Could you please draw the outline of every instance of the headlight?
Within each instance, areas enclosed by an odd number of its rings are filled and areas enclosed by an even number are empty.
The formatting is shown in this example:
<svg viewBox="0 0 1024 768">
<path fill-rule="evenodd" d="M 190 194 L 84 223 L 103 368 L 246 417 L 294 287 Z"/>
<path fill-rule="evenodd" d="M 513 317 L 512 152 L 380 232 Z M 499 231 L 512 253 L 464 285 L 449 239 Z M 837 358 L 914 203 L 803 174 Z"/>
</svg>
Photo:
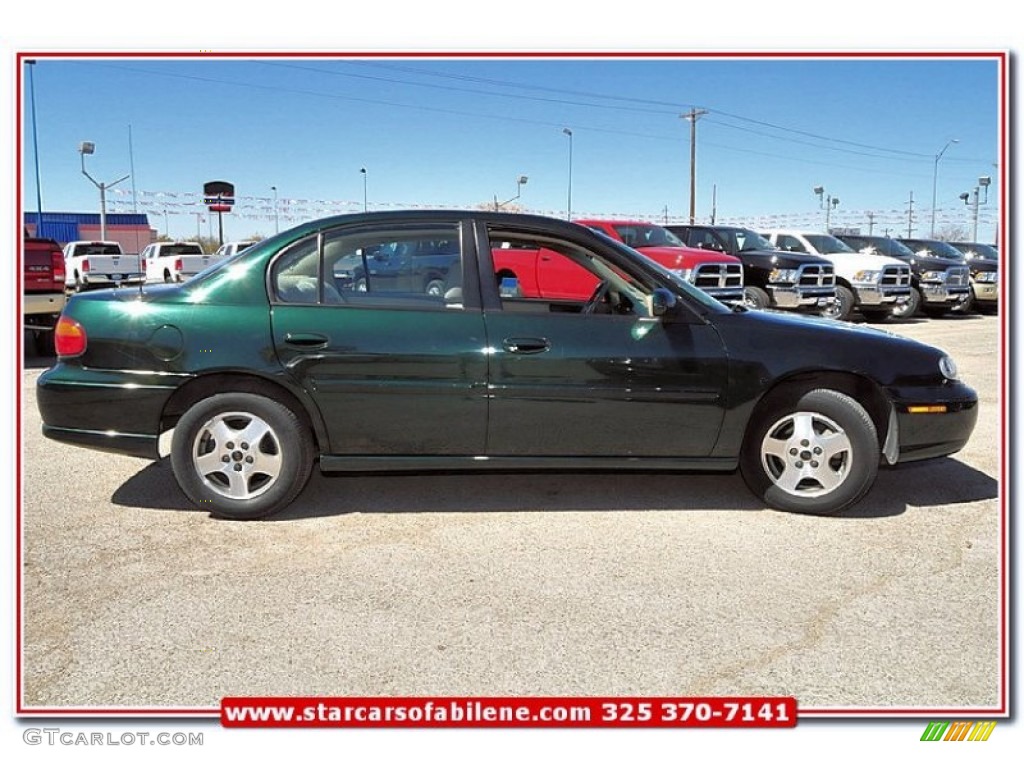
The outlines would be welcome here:
<svg viewBox="0 0 1024 768">
<path fill-rule="evenodd" d="M 881 271 L 869 270 L 861 270 L 854 274 L 853 278 L 855 282 L 868 283 L 877 283 L 879 280 L 881 275 Z"/>
<path fill-rule="evenodd" d="M 776 283 L 794 283 L 798 280 L 799 270 L 797 269 L 773 269 L 769 276 L 769 282 Z"/>
<path fill-rule="evenodd" d="M 693 278 L 694 270 L 690 269 L 673 269 L 672 272 L 682 279 L 687 282 L 693 282 Z"/>
<path fill-rule="evenodd" d="M 921 281 L 942 282 L 945 280 L 945 272 L 941 271 L 926 271 L 921 275 Z"/>
<path fill-rule="evenodd" d="M 998 282 L 998 272 L 980 272 L 975 275 L 976 282 L 983 283 L 994 283 Z"/>
<path fill-rule="evenodd" d="M 958 376 L 957 366 L 951 357 L 947 356 L 943 356 L 939 361 L 939 366 L 940 372 L 947 380 L 957 380 Z"/>
</svg>

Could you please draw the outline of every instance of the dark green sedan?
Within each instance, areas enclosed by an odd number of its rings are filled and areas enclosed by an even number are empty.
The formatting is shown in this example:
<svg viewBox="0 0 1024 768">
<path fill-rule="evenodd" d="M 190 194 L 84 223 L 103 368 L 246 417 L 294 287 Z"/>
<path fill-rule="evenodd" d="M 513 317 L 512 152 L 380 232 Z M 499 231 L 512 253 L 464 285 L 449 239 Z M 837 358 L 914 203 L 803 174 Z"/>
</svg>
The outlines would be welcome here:
<svg viewBox="0 0 1024 768">
<path fill-rule="evenodd" d="M 888 334 L 820 319 L 727 307 L 624 245 L 576 224 L 541 217 L 473 211 L 415 211 L 343 216 L 312 222 L 265 240 L 183 284 L 97 292 L 72 297 L 55 331 L 59 362 L 37 381 L 44 435 L 74 445 L 159 460 L 159 436 L 172 429 L 170 462 L 181 489 L 196 505 L 226 518 L 253 519 L 280 511 L 300 494 L 315 463 L 325 472 L 548 469 L 740 470 L 749 487 L 770 506 L 797 512 L 830 514 L 855 503 L 870 489 L 880 465 L 943 456 L 963 448 L 977 419 L 977 395 L 957 378 L 955 364 L 938 349 Z M 578 279 L 582 268 L 595 286 L 588 299 L 545 299 L 525 287 Z M 394 258 L 384 280 L 373 260 L 401 251 L 409 279 L 394 273 Z M 432 281 L 423 281 L 424 264 L 433 264 Z M 496 279 L 496 258 L 506 266 Z"/>
</svg>

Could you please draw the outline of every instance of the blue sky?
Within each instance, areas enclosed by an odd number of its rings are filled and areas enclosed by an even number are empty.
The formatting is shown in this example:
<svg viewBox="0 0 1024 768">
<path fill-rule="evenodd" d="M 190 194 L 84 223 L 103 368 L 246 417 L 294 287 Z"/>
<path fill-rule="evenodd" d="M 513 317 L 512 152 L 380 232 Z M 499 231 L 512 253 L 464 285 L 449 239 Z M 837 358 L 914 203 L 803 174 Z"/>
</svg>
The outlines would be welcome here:
<svg viewBox="0 0 1024 768">
<path fill-rule="evenodd" d="M 70 60 L 40 57 L 34 71 L 43 210 L 98 210 L 98 192 L 81 174 L 77 145 L 87 139 L 98 147 L 86 163 L 92 176 L 107 183 L 130 172 L 129 130 L 131 126 L 137 204 L 157 229 L 182 238 L 197 233 L 194 197 L 207 179 L 235 182 L 240 206 L 224 220 L 226 238 L 274 232 L 272 185 L 277 187 L 280 229 L 311 217 L 362 208 L 364 166 L 370 208 L 422 205 L 463 207 L 514 197 L 520 174 L 529 177 L 518 202 L 529 210 L 565 216 L 569 176 L 569 128 L 572 132 L 572 207 L 575 214 L 684 218 L 689 207 L 689 123 L 679 115 L 693 108 L 708 110 L 698 121 L 696 215 L 707 221 L 715 197 L 718 221 L 825 225 L 814 186 L 839 199 L 831 224 L 867 228 L 870 211 L 877 230 L 906 235 L 908 202 L 913 193 L 915 235 L 928 234 L 935 155 L 950 143 L 937 167 L 937 229 L 971 228 L 972 212 L 958 197 L 975 189 L 979 176 L 998 177 L 998 62 L 994 59 L 695 59 L 689 58 L 483 59 L 182 59 L 132 58 Z M 30 117 L 26 109 L 22 194 L 26 211 L 36 210 Z M 979 240 L 995 238 L 996 186 L 980 211 Z M 110 210 L 132 210 L 131 181 L 109 194 Z"/>
</svg>

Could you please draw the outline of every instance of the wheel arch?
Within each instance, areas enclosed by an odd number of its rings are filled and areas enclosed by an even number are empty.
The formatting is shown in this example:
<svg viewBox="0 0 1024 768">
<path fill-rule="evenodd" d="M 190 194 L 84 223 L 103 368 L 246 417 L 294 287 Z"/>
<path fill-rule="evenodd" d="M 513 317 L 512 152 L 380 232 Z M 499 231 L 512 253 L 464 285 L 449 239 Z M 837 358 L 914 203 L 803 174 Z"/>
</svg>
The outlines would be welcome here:
<svg viewBox="0 0 1024 768">
<path fill-rule="evenodd" d="M 164 406 L 160 421 L 161 433 L 173 427 L 187 410 L 196 403 L 210 396 L 227 392 L 242 392 L 264 396 L 281 403 L 293 411 L 310 431 L 316 453 L 322 452 L 329 443 L 327 433 L 315 404 L 305 402 L 302 397 L 280 382 L 254 374 L 226 371 L 219 371 L 204 374 L 192 379 L 177 389 Z"/>
<path fill-rule="evenodd" d="M 867 376 L 844 371 L 820 370 L 795 373 L 776 381 L 761 397 L 754 406 L 744 427 L 744 443 L 751 423 L 764 409 L 773 407 L 782 401 L 794 399 L 805 393 L 815 389 L 830 389 L 847 395 L 857 401 L 867 412 L 875 426 L 880 448 L 884 445 L 887 436 L 890 413 L 890 402 L 880 386 Z"/>
</svg>

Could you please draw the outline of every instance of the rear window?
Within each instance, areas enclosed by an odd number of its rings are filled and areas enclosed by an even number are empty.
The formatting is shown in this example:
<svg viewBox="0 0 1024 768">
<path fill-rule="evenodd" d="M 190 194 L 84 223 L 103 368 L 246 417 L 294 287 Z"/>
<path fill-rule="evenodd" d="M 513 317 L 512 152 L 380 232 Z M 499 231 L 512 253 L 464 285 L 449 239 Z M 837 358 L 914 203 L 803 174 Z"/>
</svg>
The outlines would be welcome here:
<svg viewBox="0 0 1024 768">
<path fill-rule="evenodd" d="M 204 255 L 201 247 L 197 244 L 175 244 L 161 247 L 161 252 L 165 255 Z"/>
<path fill-rule="evenodd" d="M 121 255 L 122 251 L 119 245 L 113 244 L 91 244 L 74 247 L 76 255 Z"/>
</svg>

